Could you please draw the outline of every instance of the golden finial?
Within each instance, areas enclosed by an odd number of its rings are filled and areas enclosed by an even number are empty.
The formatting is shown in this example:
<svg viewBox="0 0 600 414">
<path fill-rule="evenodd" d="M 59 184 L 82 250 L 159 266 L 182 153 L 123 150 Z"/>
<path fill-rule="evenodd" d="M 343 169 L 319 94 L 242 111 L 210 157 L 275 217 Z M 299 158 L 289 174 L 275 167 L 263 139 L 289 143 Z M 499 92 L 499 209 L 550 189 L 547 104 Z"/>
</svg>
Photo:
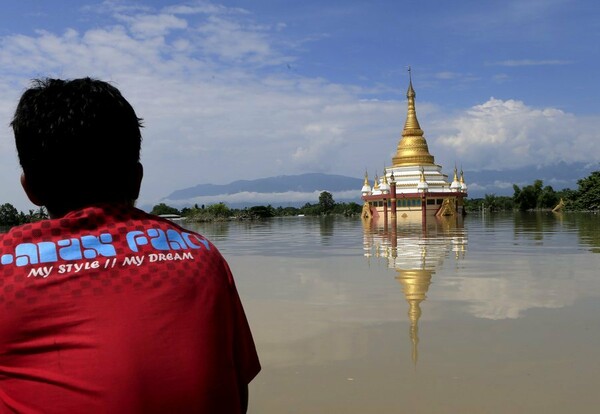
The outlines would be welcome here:
<svg viewBox="0 0 600 414">
<path fill-rule="evenodd" d="M 376 173 L 374 181 L 373 190 L 378 190 L 380 186 L 379 185 L 379 178 L 377 173 Z"/>
<path fill-rule="evenodd" d="M 369 185 L 368 180 L 368 173 L 366 169 L 365 172 L 365 173 L 363 186 L 367 186 Z"/>
<path fill-rule="evenodd" d="M 457 169 L 456 165 L 455 163 L 454 171 L 454 175 L 453 182 L 458 182 Z"/>
<path fill-rule="evenodd" d="M 412 97 L 412 98 L 416 97 L 416 94 L 413 88 L 412 84 L 412 80 L 411 69 L 410 65 L 408 66 L 409 82 L 409 87 L 407 93 L 407 97 Z M 414 107 L 414 102 L 413 105 Z"/>
<path fill-rule="evenodd" d="M 464 175 L 463 170 L 461 165 L 460 176 L 460 183 L 463 184 L 465 183 L 464 179 Z"/>
<path fill-rule="evenodd" d="M 387 172 L 385 167 L 384 166 L 383 175 L 383 182 L 384 184 L 388 184 L 387 177 Z"/>
</svg>

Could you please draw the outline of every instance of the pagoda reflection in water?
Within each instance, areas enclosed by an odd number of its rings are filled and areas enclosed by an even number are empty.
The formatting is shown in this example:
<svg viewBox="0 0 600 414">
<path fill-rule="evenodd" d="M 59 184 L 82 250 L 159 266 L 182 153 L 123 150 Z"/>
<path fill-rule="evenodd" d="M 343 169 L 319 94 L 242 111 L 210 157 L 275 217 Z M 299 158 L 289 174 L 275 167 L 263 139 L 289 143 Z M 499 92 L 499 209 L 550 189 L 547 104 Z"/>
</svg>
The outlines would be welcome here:
<svg viewBox="0 0 600 414">
<path fill-rule="evenodd" d="M 420 220 L 391 227 L 383 226 L 379 221 L 363 220 L 364 234 L 363 243 L 365 256 L 369 259 L 386 260 L 389 269 L 393 269 L 397 272 L 396 279 L 402 286 L 402 290 L 409 305 L 408 314 L 410 323 L 409 334 L 412 345 L 412 359 L 415 367 L 418 359 L 419 328 L 418 324 L 422 313 L 421 304 L 425 299 L 432 281 L 432 277 L 445 260 L 450 257 L 457 261 L 464 259 L 467 248 L 467 238 L 461 215 L 451 217 L 437 217 L 428 221 L 425 227 Z"/>
</svg>

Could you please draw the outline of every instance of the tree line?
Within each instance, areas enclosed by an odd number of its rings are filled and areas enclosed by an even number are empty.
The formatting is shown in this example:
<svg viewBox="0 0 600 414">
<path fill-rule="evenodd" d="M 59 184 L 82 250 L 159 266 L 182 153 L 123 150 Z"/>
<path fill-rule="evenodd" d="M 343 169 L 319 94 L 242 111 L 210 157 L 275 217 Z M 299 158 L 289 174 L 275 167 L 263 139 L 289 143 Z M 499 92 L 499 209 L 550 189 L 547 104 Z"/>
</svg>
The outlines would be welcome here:
<svg viewBox="0 0 600 414">
<path fill-rule="evenodd" d="M 239 219 L 258 219 L 274 217 L 306 215 L 307 216 L 318 216 L 335 214 L 338 215 L 351 216 L 360 214 L 362 210 L 362 206 L 354 202 L 335 202 L 331 193 L 324 191 L 320 193 L 318 202 L 313 204 L 308 202 L 301 207 L 274 207 L 270 204 L 265 206 L 261 205 L 239 209 L 230 208 L 224 203 L 218 203 L 206 206 L 196 204 L 192 207 L 185 207 L 180 209 L 161 203 L 154 206 L 151 213 L 156 215 L 173 214 L 181 216 L 185 218 L 189 221 L 196 221 L 200 222 L 204 221 L 227 220 L 234 218 Z"/>
<path fill-rule="evenodd" d="M 466 211 L 477 211 L 483 209 L 490 211 L 506 211 L 517 210 L 521 211 L 554 209 L 562 200 L 564 210 L 577 211 L 595 211 L 600 210 L 600 171 L 594 171 L 587 177 L 577 181 L 578 189 L 574 190 L 568 188 L 556 191 L 549 185 L 544 186 L 543 180 L 535 180 L 533 184 L 520 187 L 514 183 L 513 188 L 513 196 L 497 196 L 493 194 L 486 194 L 484 198 L 465 200 Z"/>
<path fill-rule="evenodd" d="M 240 209 L 230 208 L 223 202 L 205 206 L 196 204 L 192 207 L 185 207 L 181 210 L 163 203 L 158 204 L 153 207 L 151 213 L 156 215 L 173 214 L 184 217 L 190 221 L 209 221 L 228 220 L 232 218 L 243 219 L 257 219 L 281 216 L 312 215 L 310 216 L 336 214 L 348 216 L 359 215 L 362 210 L 362 206 L 354 202 L 335 202 L 331 193 L 325 191 L 320 193 L 318 202 L 313 204 L 307 203 L 301 207 L 274 207 L 270 205 L 265 206 L 261 205 Z M 26 213 L 18 210 L 8 202 L 0 206 L 0 227 L 7 228 L 48 218 L 47 212 L 43 207 L 37 210 L 30 210 Z"/>
</svg>

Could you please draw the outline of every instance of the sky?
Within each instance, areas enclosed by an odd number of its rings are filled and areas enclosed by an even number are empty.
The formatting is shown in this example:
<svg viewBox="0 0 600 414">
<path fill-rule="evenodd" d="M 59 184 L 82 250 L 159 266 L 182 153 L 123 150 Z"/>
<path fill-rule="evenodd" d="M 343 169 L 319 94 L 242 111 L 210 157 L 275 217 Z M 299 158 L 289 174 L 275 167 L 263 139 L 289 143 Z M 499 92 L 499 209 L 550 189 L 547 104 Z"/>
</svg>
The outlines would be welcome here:
<svg viewBox="0 0 600 414">
<path fill-rule="evenodd" d="M 18 99 L 34 77 L 75 78 L 89 76 L 108 81 L 120 89 L 144 121 L 142 159 L 146 171 L 139 203 L 152 205 L 175 190 L 203 183 L 225 184 L 236 180 L 316 172 L 362 177 L 366 169 L 371 177 L 391 163 L 406 117 L 407 66 L 411 67 L 418 117 L 432 154 L 448 175 L 456 163 L 469 171 L 543 166 L 561 162 L 597 163 L 600 159 L 600 81 L 600 4 L 593 0 L 413 1 L 305 0 L 301 2 L 268 0 L 182 1 L 161 0 L 141 1 L 24 0 L 2 3 L 0 17 L 0 203 L 10 202 L 22 211 L 35 207 L 23 195 L 19 182 L 20 170 L 9 125 Z"/>
</svg>

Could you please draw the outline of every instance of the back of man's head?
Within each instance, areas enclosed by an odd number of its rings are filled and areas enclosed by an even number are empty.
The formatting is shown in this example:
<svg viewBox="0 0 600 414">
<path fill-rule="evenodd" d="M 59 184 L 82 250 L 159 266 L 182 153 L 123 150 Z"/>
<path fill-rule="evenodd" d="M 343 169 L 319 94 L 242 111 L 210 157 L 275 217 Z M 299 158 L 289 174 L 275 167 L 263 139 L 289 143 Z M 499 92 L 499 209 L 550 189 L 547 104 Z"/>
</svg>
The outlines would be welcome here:
<svg viewBox="0 0 600 414">
<path fill-rule="evenodd" d="M 105 82 L 88 78 L 67 81 L 56 79 L 34 80 L 31 88 L 25 91 L 20 100 L 12 122 L 18 154 L 29 192 L 51 212 L 60 215 L 72 210 L 96 203 L 134 201 L 138 196 L 141 171 L 139 160 L 141 141 L 141 119 L 137 117 L 132 107 L 116 88 Z"/>
</svg>

